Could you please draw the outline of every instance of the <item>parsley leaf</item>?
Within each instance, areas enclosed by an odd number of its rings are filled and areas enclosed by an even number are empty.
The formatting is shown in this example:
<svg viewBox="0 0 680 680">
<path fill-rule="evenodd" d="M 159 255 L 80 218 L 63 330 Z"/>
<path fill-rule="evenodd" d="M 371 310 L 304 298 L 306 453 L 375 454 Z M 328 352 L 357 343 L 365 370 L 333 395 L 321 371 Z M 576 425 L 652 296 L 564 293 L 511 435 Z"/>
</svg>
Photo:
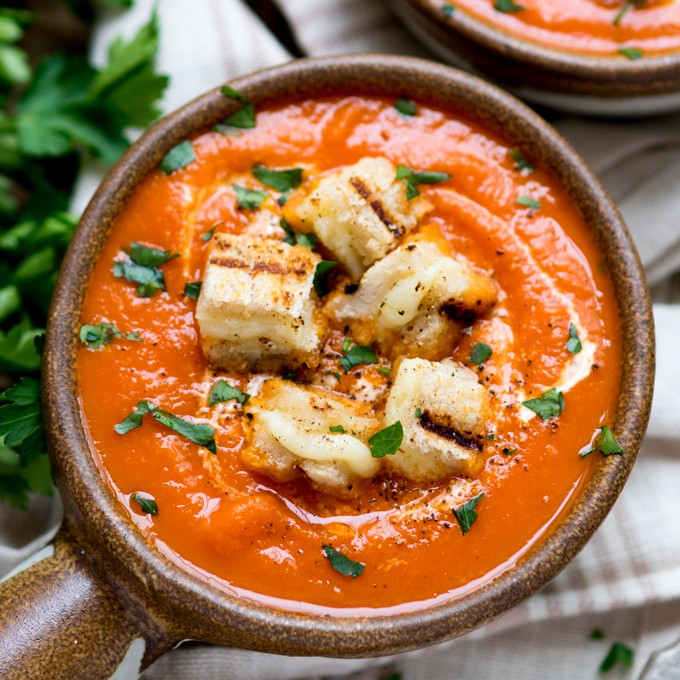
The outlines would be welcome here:
<svg viewBox="0 0 680 680">
<path fill-rule="evenodd" d="M 151 267 L 157 267 L 180 256 L 179 253 L 172 253 L 168 250 L 163 250 L 158 248 L 146 246 L 137 242 L 132 242 L 130 248 L 129 256 L 132 261 L 142 266 Z"/>
<path fill-rule="evenodd" d="M 478 517 L 478 514 L 475 510 L 476 506 L 485 494 L 482 492 L 457 509 L 453 509 L 453 513 L 460 526 L 463 536 L 468 532 Z"/>
<path fill-rule="evenodd" d="M 245 404 L 250 397 L 250 395 L 229 384 L 229 383 L 224 380 L 219 380 L 210 390 L 208 398 L 208 404 L 209 406 L 230 400 L 236 400 L 241 405 Z"/>
<path fill-rule="evenodd" d="M 280 228 L 287 234 L 283 242 L 292 245 L 301 245 L 313 249 L 317 246 L 317 236 L 313 233 L 304 233 L 295 231 L 285 219 L 282 216 L 279 221 Z"/>
<path fill-rule="evenodd" d="M 601 640 L 605 638 L 605 633 L 599 628 L 594 628 L 590 633 L 588 637 L 593 640 Z"/>
<path fill-rule="evenodd" d="M 352 578 L 356 578 L 362 574 L 365 568 L 365 564 L 354 561 L 344 555 L 329 545 L 322 545 L 322 549 L 332 568 L 341 574 Z"/>
<path fill-rule="evenodd" d="M 251 100 L 246 97 L 236 90 L 228 86 L 222 86 L 221 91 L 222 95 L 226 97 L 242 104 L 241 108 L 223 120 L 222 125 L 243 129 L 250 129 L 254 128 L 256 123 L 255 108 Z"/>
<path fill-rule="evenodd" d="M 540 202 L 538 200 L 534 199 L 529 196 L 520 196 L 515 200 L 515 204 L 527 207 L 532 210 L 539 210 L 541 206 Z"/>
<path fill-rule="evenodd" d="M 419 195 L 420 193 L 416 186 L 420 184 L 435 184 L 449 180 L 453 176 L 448 173 L 442 172 L 429 171 L 417 172 L 406 166 L 400 165 L 397 168 L 396 179 L 403 179 L 407 188 L 407 199 L 411 199 Z"/>
<path fill-rule="evenodd" d="M 630 60 L 633 61 L 641 59 L 644 55 L 644 53 L 641 49 L 633 47 L 624 47 L 619 48 L 618 52 Z"/>
<path fill-rule="evenodd" d="M 362 363 L 373 364 L 378 363 L 377 356 L 372 348 L 360 345 L 354 345 L 344 356 L 340 358 L 340 362 L 346 373 L 353 367 Z"/>
<path fill-rule="evenodd" d="M 346 432 L 345 428 L 341 425 L 336 425 L 334 426 L 330 426 L 329 431 L 332 433 L 336 433 L 343 434 Z"/>
<path fill-rule="evenodd" d="M 580 457 L 584 457 L 595 451 L 600 451 L 604 456 L 615 455 L 621 455 L 625 453 L 608 426 L 603 426 L 597 433 L 591 446 L 588 446 L 579 452 Z"/>
<path fill-rule="evenodd" d="M 518 172 L 526 171 L 526 174 L 531 174 L 534 172 L 535 168 L 533 164 L 524 158 L 521 152 L 517 147 L 507 152 L 511 159 L 515 161 L 514 170 Z"/>
<path fill-rule="evenodd" d="M 328 279 L 331 270 L 335 268 L 339 263 L 335 261 L 323 260 L 317 264 L 313 278 L 313 286 L 318 296 L 322 297 L 328 294 L 329 290 Z"/>
<path fill-rule="evenodd" d="M 114 429 L 117 433 L 123 435 L 141 425 L 145 414 L 150 413 L 156 421 L 196 444 L 206 448 L 214 454 L 216 453 L 216 445 L 214 439 L 215 429 L 211 426 L 193 422 L 181 417 L 166 412 L 148 400 L 142 400 L 137 405 L 137 410 L 128 415 L 122 422 L 117 424 Z"/>
<path fill-rule="evenodd" d="M 492 350 L 487 344 L 483 343 L 477 343 L 473 348 L 470 354 L 469 358 L 470 362 L 476 365 L 482 364 L 490 358 L 492 354 Z"/>
<path fill-rule="evenodd" d="M 164 274 L 156 267 L 180 256 L 177 254 L 173 254 L 169 251 L 146 246 L 132 241 L 129 254 L 129 260 L 122 260 L 114 262 L 113 273 L 115 277 L 139 284 L 135 291 L 137 297 L 151 297 L 158 291 L 165 291 L 166 287 Z"/>
<path fill-rule="evenodd" d="M 525 10 L 525 7 L 517 3 L 512 0 L 495 0 L 493 7 L 499 12 L 508 13 Z"/>
<path fill-rule="evenodd" d="M 155 500 L 147 494 L 143 494 L 140 492 L 135 492 L 131 494 L 130 498 L 135 501 L 139 504 L 143 512 L 152 515 L 158 515 L 158 506 Z"/>
<path fill-rule="evenodd" d="M 89 324 L 85 324 L 80 328 L 79 337 L 82 343 L 86 344 L 90 349 L 95 350 L 109 344 L 122 336 L 114 324 L 106 323 L 100 323 L 95 325 Z"/>
<path fill-rule="evenodd" d="M 262 203 L 268 196 L 267 191 L 256 190 L 252 190 L 235 184 L 231 186 L 235 192 L 238 207 L 242 209 L 254 209 L 259 208 Z"/>
<path fill-rule="evenodd" d="M 630 646 L 620 642 L 614 642 L 611 646 L 607 654 L 600 665 L 599 670 L 602 674 L 610 670 L 617 664 L 626 668 L 632 668 L 634 657 L 634 652 Z"/>
<path fill-rule="evenodd" d="M 455 7 L 451 4 L 449 3 L 445 3 L 447 4 L 442 5 L 441 9 L 444 16 L 448 18 L 448 17 L 452 16 L 453 12 L 455 11 Z"/>
<path fill-rule="evenodd" d="M 298 188 L 302 180 L 303 168 L 295 168 L 280 170 L 269 169 L 262 165 L 254 165 L 251 169 L 254 176 L 262 183 L 280 192 L 284 192 Z"/>
<path fill-rule="evenodd" d="M 170 174 L 175 171 L 183 168 L 195 161 L 196 157 L 192 143 L 188 140 L 184 140 L 172 148 L 163 158 L 159 166 L 160 170 L 166 174 Z"/>
<path fill-rule="evenodd" d="M 398 112 L 407 117 L 412 117 L 416 115 L 418 110 L 416 104 L 412 101 L 408 99 L 402 97 L 397 100 L 394 107 Z"/>
<path fill-rule="evenodd" d="M 570 353 L 575 354 L 579 353 L 582 349 L 582 345 L 578 336 L 577 329 L 573 323 L 569 323 L 569 337 L 566 344 L 566 348 Z"/>
<path fill-rule="evenodd" d="M 202 285 L 202 281 L 197 281 L 193 282 L 188 282 L 185 284 L 184 293 L 186 296 L 192 299 L 198 299 L 201 289 Z"/>
<path fill-rule="evenodd" d="M 0 394 L 0 399 L 10 403 L 0 406 L 0 439 L 2 446 L 15 451 L 19 458 L 25 461 L 36 456 L 37 454 L 46 452 L 46 447 L 42 414 L 42 406 L 39 381 L 33 378 L 23 377 L 12 387 Z"/>
<path fill-rule="evenodd" d="M 553 388 L 547 392 L 543 393 L 540 398 L 533 399 L 522 402 L 522 404 L 539 415 L 545 421 L 553 417 L 559 416 L 564 410 L 564 400 L 563 393 Z"/>
<path fill-rule="evenodd" d="M 387 455 L 392 455 L 397 452 L 403 440 L 403 428 L 400 420 L 375 433 L 368 441 L 372 457 L 381 458 Z"/>
</svg>

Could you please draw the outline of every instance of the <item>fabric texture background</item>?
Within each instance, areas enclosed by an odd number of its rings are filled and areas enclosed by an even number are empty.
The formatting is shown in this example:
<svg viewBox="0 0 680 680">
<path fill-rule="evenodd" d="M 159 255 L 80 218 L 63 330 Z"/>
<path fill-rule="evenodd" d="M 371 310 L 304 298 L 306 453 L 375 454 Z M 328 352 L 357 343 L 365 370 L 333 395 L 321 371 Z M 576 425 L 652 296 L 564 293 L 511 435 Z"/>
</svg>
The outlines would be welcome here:
<svg viewBox="0 0 680 680">
<path fill-rule="evenodd" d="M 289 680 L 353 673 L 356 680 L 371 680 L 399 670 L 405 680 L 488 679 L 503 677 L 534 679 L 596 678 L 599 664 L 614 640 L 626 642 L 636 650 L 634 668 L 624 677 L 639 677 L 653 652 L 680 640 L 680 498 L 675 480 L 680 479 L 680 411 L 675 402 L 680 379 L 680 363 L 675 356 L 680 335 L 679 273 L 680 255 L 680 115 L 639 121 L 612 122 L 563 118 L 554 123 L 577 148 L 603 180 L 620 207 L 635 240 L 654 291 L 658 365 L 653 409 L 649 429 L 631 478 L 610 515 L 586 547 L 548 587 L 494 623 L 453 642 L 392 659 L 348 660 L 285 658 L 193 643 L 185 644 L 159 660 L 143 675 L 146 680 Z M 240 0 L 162 0 L 157 4 L 162 31 L 158 68 L 172 77 L 162 108 L 167 112 L 236 76 L 290 60 L 290 56 Z M 311 56 L 355 52 L 386 52 L 429 57 L 380 2 L 365 0 L 279 0 L 304 47 Z M 50 539 L 61 520 L 59 499 L 33 498 L 28 513 L 0 506 L 0 575 L 11 569 Z M 119 32 L 129 36 L 150 16 L 154 0 L 138 0 L 129 12 L 102 15 L 95 31 L 91 51 L 95 63 L 104 61 L 107 46 Z M 81 174 L 72 209 L 81 212 L 101 178 L 103 170 L 93 163 Z M 597 626 L 606 632 L 606 640 L 589 640 L 589 632 Z M 663 678 L 680 678 L 680 661 L 676 672 Z M 649 680 L 656 677 L 651 669 L 645 676 Z"/>
</svg>

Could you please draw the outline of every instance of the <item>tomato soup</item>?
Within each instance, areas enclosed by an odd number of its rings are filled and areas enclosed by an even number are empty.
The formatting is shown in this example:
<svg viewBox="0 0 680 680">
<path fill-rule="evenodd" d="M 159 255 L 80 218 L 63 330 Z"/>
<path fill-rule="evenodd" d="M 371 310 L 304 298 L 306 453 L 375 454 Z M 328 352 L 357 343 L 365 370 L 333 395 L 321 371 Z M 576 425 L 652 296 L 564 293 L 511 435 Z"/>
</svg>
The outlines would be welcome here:
<svg viewBox="0 0 680 680">
<path fill-rule="evenodd" d="M 591 477 L 601 453 L 578 455 L 592 445 L 604 453 L 616 452 L 611 430 L 620 383 L 621 342 L 612 287 L 599 251 L 583 219 L 555 178 L 532 160 L 532 148 L 516 149 L 507 139 L 458 114 L 403 100 L 349 96 L 293 102 L 257 111 L 254 127 L 229 125 L 202 134 L 173 150 L 175 165 L 151 172 L 134 190 L 114 224 L 94 266 L 82 310 L 77 376 L 83 419 L 93 453 L 115 497 L 148 542 L 183 567 L 233 593 L 294 611 L 375 614 L 422 607 L 460 595 L 493 579 L 537 546 L 568 512 Z M 223 370 L 208 365 L 196 316 L 196 299 L 214 242 L 257 234 L 281 242 L 292 236 L 280 230 L 278 219 L 308 182 L 368 158 L 380 158 L 398 168 L 397 176 L 430 210 L 408 237 L 429 240 L 493 280 L 498 295 L 492 308 L 461 325 L 444 358 L 482 386 L 491 406 L 479 451 L 482 465 L 466 474 L 433 481 L 411 481 L 386 469 L 358 483 L 348 494 L 326 493 L 303 475 L 281 482 L 247 464 L 252 435 L 249 410 L 271 376 L 301 388 L 321 376 L 325 391 L 363 405 L 364 413 L 381 418 L 400 358 L 374 344 L 367 348 L 332 318 L 325 320 L 319 363 L 287 371 Z M 289 194 L 257 180 L 254 168 L 302 169 L 300 188 Z M 324 315 L 326 298 L 356 289 L 338 265 L 314 299 L 315 315 Z M 143 283 L 128 270 L 133 243 L 156 249 L 137 258 L 139 266 L 162 271 L 164 280 Z M 298 234 L 296 239 L 330 262 L 334 257 L 322 240 Z M 210 397 L 219 381 L 227 383 L 225 400 Z M 356 345 L 375 357 L 348 357 Z M 598 3 L 586 17 L 605 10 Z M 237 186 L 259 194 L 240 195 Z"/>
<path fill-rule="evenodd" d="M 636 59 L 648 54 L 676 51 L 680 48 L 680 3 L 674 0 L 551 0 L 456 0 L 456 10 L 465 12 L 512 35 L 552 48 L 575 53 Z"/>
</svg>

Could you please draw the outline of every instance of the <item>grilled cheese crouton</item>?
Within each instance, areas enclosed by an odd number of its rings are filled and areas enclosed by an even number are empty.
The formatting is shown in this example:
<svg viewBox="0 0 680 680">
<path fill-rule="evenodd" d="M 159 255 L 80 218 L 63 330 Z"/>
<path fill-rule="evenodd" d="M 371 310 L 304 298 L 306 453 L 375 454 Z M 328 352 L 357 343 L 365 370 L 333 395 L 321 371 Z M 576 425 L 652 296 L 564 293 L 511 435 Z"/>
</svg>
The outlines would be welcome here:
<svg viewBox="0 0 680 680">
<path fill-rule="evenodd" d="M 407 200 L 405 182 L 396 179 L 396 167 L 385 158 L 364 158 L 354 165 L 326 175 L 312 184 L 310 188 L 292 196 L 284 207 L 284 216 L 290 224 L 300 231 L 314 231 L 321 241 L 347 269 L 355 282 L 371 264 L 388 253 L 397 243 L 400 238 L 414 229 L 424 214 L 433 208 L 422 196 Z"/>
<path fill-rule="evenodd" d="M 318 363 L 319 335 L 314 322 L 313 277 L 320 257 L 305 247 L 289 245 L 276 240 L 219 233 L 214 235 L 196 311 L 203 351 L 212 366 L 228 370 L 270 370 Z"/>
<path fill-rule="evenodd" d="M 496 303 L 497 285 L 488 275 L 465 262 L 445 255 L 434 242 L 421 239 L 416 239 L 399 247 L 368 269 L 355 293 L 336 296 L 327 303 L 326 310 L 350 326 L 353 337 L 359 342 L 367 344 L 377 341 L 381 348 L 392 356 L 420 357 L 430 359 L 438 359 L 449 354 L 457 338 L 463 322 L 470 322 L 476 315 L 486 313 Z"/>
<path fill-rule="evenodd" d="M 417 482 L 432 482 L 454 476 L 475 476 L 483 462 L 482 452 L 486 424 L 490 414 L 489 396 L 485 388 L 479 385 L 474 372 L 450 362 L 432 362 L 419 359 L 403 359 L 398 365 L 385 410 L 385 422 L 401 421 L 404 432 L 403 441 L 397 453 L 384 459 L 388 468 L 401 475 Z"/>
<path fill-rule="evenodd" d="M 271 379 L 264 383 L 258 396 L 248 401 L 248 409 L 252 417 L 252 445 L 241 453 L 241 458 L 248 467 L 279 482 L 288 481 L 304 475 L 317 490 L 338 496 L 348 496 L 356 479 L 373 477 L 380 467 L 380 460 L 373 458 L 365 442 L 379 426 L 377 419 L 363 414 L 356 401 L 323 389 L 300 385 L 280 379 Z M 331 433 L 331 427 L 339 431 Z"/>
</svg>

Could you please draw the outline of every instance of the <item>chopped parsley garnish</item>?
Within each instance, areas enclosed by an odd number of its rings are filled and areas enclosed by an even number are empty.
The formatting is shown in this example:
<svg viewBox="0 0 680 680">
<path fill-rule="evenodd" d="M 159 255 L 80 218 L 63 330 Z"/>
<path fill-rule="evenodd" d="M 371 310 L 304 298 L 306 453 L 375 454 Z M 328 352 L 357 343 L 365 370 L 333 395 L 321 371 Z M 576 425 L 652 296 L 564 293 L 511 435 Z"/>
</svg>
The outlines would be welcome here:
<svg viewBox="0 0 680 680">
<path fill-rule="evenodd" d="M 452 15 L 455 9 L 455 8 L 452 4 L 448 3 L 445 3 L 441 8 L 443 15 L 448 18 Z"/>
<path fill-rule="evenodd" d="M 503 455 L 507 456 L 511 456 L 513 454 L 517 451 L 517 448 L 513 448 L 505 447 L 502 450 Z"/>
<path fill-rule="evenodd" d="M 186 296 L 192 299 L 196 299 L 199 297 L 202 285 L 202 281 L 197 281 L 193 282 L 188 282 L 185 284 L 184 293 Z"/>
<path fill-rule="evenodd" d="M 533 164 L 529 161 L 525 159 L 521 152 L 517 147 L 507 152 L 511 159 L 515 161 L 514 170 L 518 172 L 526 171 L 526 174 L 530 174 L 534 172 L 535 168 Z"/>
<path fill-rule="evenodd" d="M 453 176 L 448 173 L 444 172 L 429 171 L 417 172 L 406 166 L 400 165 L 397 168 L 396 179 L 403 179 L 407 188 L 407 199 L 411 199 L 421 194 L 416 185 L 423 184 L 437 184 L 449 180 Z"/>
<path fill-rule="evenodd" d="M 155 500 L 147 494 L 141 495 L 143 494 L 139 492 L 135 492 L 131 494 L 131 499 L 138 503 L 144 512 L 151 515 L 158 515 L 158 506 Z"/>
<path fill-rule="evenodd" d="M 579 453 L 580 457 L 584 457 L 595 451 L 600 451 L 604 456 L 615 455 L 620 455 L 625 453 L 608 426 L 603 426 L 598 432 L 593 441 L 592 445 L 584 449 Z"/>
<path fill-rule="evenodd" d="M 330 426 L 329 431 L 332 433 L 336 433 L 343 434 L 346 432 L 345 428 L 341 425 L 336 425 L 334 426 Z"/>
<path fill-rule="evenodd" d="M 559 416 L 564 410 L 564 400 L 563 393 L 553 388 L 547 392 L 543 393 L 540 398 L 532 399 L 522 402 L 522 404 L 539 415 L 545 421 L 553 417 Z"/>
<path fill-rule="evenodd" d="M 142 425 L 144 415 L 150 413 L 156 421 L 196 444 L 206 448 L 214 454 L 217 452 L 214 438 L 215 430 L 212 426 L 192 422 L 181 417 L 166 412 L 148 400 L 142 400 L 137 405 L 137 410 L 128 415 L 122 422 L 117 424 L 114 429 L 117 433 L 122 435 Z"/>
<path fill-rule="evenodd" d="M 303 168 L 296 168 L 280 170 L 269 169 L 262 165 L 254 165 L 251 169 L 254 176 L 262 183 L 280 192 L 285 192 L 298 188 L 302 180 Z"/>
<path fill-rule="evenodd" d="M 304 233 L 295 231 L 283 217 L 279 221 L 279 225 L 286 234 L 284 242 L 290 245 L 301 245 L 313 249 L 317 246 L 317 236 L 313 233 Z"/>
<path fill-rule="evenodd" d="M 573 323 L 570 323 L 569 328 L 569 337 L 566 344 L 566 348 L 570 353 L 575 354 L 579 353 L 582 349 L 582 345 L 580 340 L 578 336 L 577 329 Z"/>
<path fill-rule="evenodd" d="M 634 652 L 632 648 L 625 644 L 620 642 L 614 642 L 611 646 L 607 654 L 600 665 L 599 670 L 602 674 L 612 669 L 616 664 L 626 668 L 632 668 L 634 657 Z"/>
<path fill-rule="evenodd" d="M 485 439 L 489 441 L 494 441 L 495 439 L 495 433 L 490 433 L 486 435 Z"/>
<path fill-rule="evenodd" d="M 166 174 L 170 174 L 175 171 L 183 168 L 196 160 L 194 149 L 190 141 L 185 140 L 174 147 L 165 155 L 160 164 L 160 170 Z"/>
<path fill-rule="evenodd" d="M 224 380 L 219 380 L 210 390 L 208 398 L 208 405 L 211 406 L 215 404 L 231 400 L 235 400 L 242 405 L 246 403 L 251 396 L 247 393 L 243 392 L 230 384 Z"/>
<path fill-rule="evenodd" d="M 640 9 L 644 7 L 645 3 L 645 0 L 627 0 L 619 11 L 616 15 L 613 21 L 613 25 L 618 27 L 629 9 L 634 8 Z"/>
<path fill-rule="evenodd" d="M 540 202 L 538 200 L 534 199 L 529 196 L 519 196 L 515 201 L 516 204 L 521 205 L 527 207 L 532 210 L 539 210 L 541 206 Z"/>
<path fill-rule="evenodd" d="M 341 574 L 352 578 L 356 578 L 362 574 L 365 568 L 365 564 L 354 561 L 344 555 L 329 545 L 322 545 L 322 549 L 332 568 Z"/>
<path fill-rule="evenodd" d="M 403 438 L 403 428 L 400 421 L 398 421 L 375 433 L 368 441 L 372 457 L 381 458 L 387 455 L 391 455 L 395 454 L 401 445 Z"/>
<path fill-rule="evenodd" d="M 149 267 L 156 267 L 161 265 L 180 256 L 179 253 L 172 253 L 168 250 L 146 246 L 137 242 L 132 242 L 130 248 L 129 256 L 132 261 L 139 265 Z"/>
<path fill-rule="evenodd" d="M 416 407 L 414 413 L 414 414 L 416 418 L 420 418 L 423 414 L 422 408 Z"/>
<path fill-rule="evenodd" d="M 345 355 L 350 348 L 352 344 L 352 339 L 348 337 L 344 337 L 343 343 L 341 347 L 341 352 Z"/>
<path fill-rule="evenodd" d="M 89 324 L 85 324 L 80 328 L 79 337 L 82 343 L 86 344 L 91 349 L 95 350 L 111 343 L 115 339 L 121 338 L 121 334 L 114 324 L 108 323 L 100 323 L 95 325 Z"/>
<path fill-rule="evenodd" d="M 393 369 L 390 367 L 381 366 L 376 369 L 381 373 L 386 374 L 391 374 Z"/>
<path fill-rule="evenodd" d="M 140 336 L 138 331 L 129 332 L 123 336 L 114 324 L 106 323 L 100 323 L 95 325 L 91 324 L 84 324 L 81 328 L 79 334 L 79 339 L 91 349 L 95 350 L 109 344 L 114 340 L 122 337 L 130 341 L 142 342 L 143 340 Z"/>
<path fill-rule="evenodd" d="M 596 640 L 601 640 L 605 638 L 605 633 L 599 628 L 595 628 L 590 632 L 589 637 L 589 639 Z"/>
<path fill-rule="evenodd" d="M 469 358 L 470 362 L 476 365 L 482 364 L 490 358 L 492 354 L 492 350 L 487 344 L 483 343 L 477 343 L 473 348 L 470 354 Z"/>
<path fill-rule="evenodd" d="M 139 284 L 135 291 L 138 297 L 150 297 L 160 290 L 166 291 L 164 274 L 157 267 L 180 256 L 169 251 L 146 246 L 136 242 L 132 242 L 128 253 L 129 259 L 114 262 L 113 273 L 117 278 L 123 278 L 128 281 Z"/>
<path fill-rule="evenodd" d="M 231 186 L 235 192 L 238 207 L 242 209 L 255 209 L 260 207 L 262 203 L 268 196 L 267 191 L 253 190 L 235 184 Z"/>
<path fill-rule="evenodd" d="M 468 532 L 478 517 L 478 513 L 474 509 L 485 494 L 482 492 L 457 509 L 453 509 L 453 513 L 460 526 L 463 536 Z"/>
<path fill-rule="evenodd" d="M 206 242 L 210 241 L 214 233 L 216 227 L 214 226 L 209 230 L 200 236 L 202 241 Z"/>
<path fill-rule="evenodd" d="M 335 261 L 323 260 L 317 264 L 313 278 L 313 286 L 318 296 L 322 297 L 328 294 L 329 290 L 328 279 L 330 273 L 339 263 Z"/>
<path fill-rule="evenodd" d="M 416 115 L 418 110 L 416 104 L 412 101 L 404 97 L 398 99 L 394 106 L 397 111 L 403 115 L 408 117 L 412 117 Z"/>
<path fill-rule="evenodd" d="M 495 0 L 493 7 L 497 11 L 505 13 L 510 13 L 525 10 L 525 7 L 517 3 L 512 0 Z"/>
<path fill-rule="evenodd" d="M 377 357 L 373 349 L 369 347 L 360 345 L 354 345 L 349 351 L 345 350 L 344 355 L 340 358 L 340 362 L 346 373 L 355 366 L 363 363 L 370 364 L 378 363 Z"/>
<path fill-rule="evenodd" d="M 221 124 L 223 126 L 233 127 L 243 129 L 250 129 L 254 128 L 256 123 L 255 108 L 251 100 L 236 90 L 228 86 L 222 86 L 221 91 L 222 95 L 226 97 L 242 104 L 241 108 L 223 120 Z"/>
<path fill-rule="evenodd" d="M 644 52 L 641 49 L 633 47 L 622 47 L 617 51 L 630 60 L 634 61 L 640 59 L 644 56 Z"/>
</svg>

